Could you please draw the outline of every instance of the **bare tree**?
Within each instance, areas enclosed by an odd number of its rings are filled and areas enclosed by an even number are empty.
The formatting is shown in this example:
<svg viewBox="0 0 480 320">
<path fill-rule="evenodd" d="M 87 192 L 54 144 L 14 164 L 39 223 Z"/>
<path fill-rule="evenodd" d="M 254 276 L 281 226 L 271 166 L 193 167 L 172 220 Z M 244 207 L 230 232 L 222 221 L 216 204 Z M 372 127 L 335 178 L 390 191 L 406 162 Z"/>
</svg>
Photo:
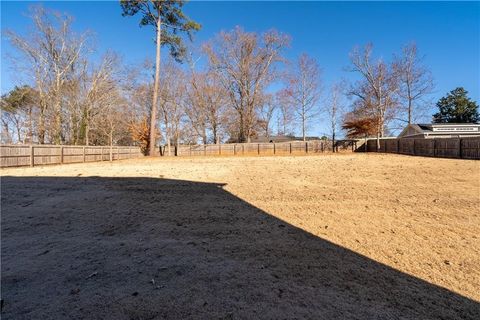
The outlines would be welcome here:
<svg viewBox="0 0 480 320">
<path fill-rule="evenodd" d="M 191 82 L 187 92 L 188 100 L 185 111 L 188 118 L 190 122 L 191 127 L 197 136 L 201 138 L 203 144 L 208 144 L 207 131 L 207 118 L 205 102 L 203 96 L 204 91 L 202 87 L 203 82 L 202 75 L 197 74 L 195 71 L 192 71 L 190 82 Z"/>
<path fill-rule="evenodd" d="M 110 145 L 110 159 L 112 159 L 112 146 L 125 134 L 126 125 L 128 120 L 123 116 L 127 113 L 123 110 L 126 108 L 126 101 L 120 94 L 117 88 L 113 88 L 108 94 L 108 102 L 102 104 L 102 111 L 100 112 L 95 120 L 96 125 L 93 129 L 105 137 L 106 137 L 107 144 Z"/>
<path fill-rule="evenodd" d="M 287 82 L 285 92 L 301 124 L 303 141 L 306 141 L 306 133 L 308 121 L 318 114 L 317 105 L 321 93 L 320 78 L 320 69 L 317 62 L 306 54 L 302 54 L 298 59 L 287 76 Z"/>
<path fill-rule="evenodd" d="M 289 37 L 274 30 L 265 33 L 260 36 L 258 34 L 245 32 L 239 26 L 229 32 L 222 32 L 212 41 L 203 47 L 208 56 L 211 68 L 220 76 L 221 80 L 229 95 L 230 104 L 237 113 L 237 142 L 250 141 L 256 121 L 256 110 L 260 105 L 260 100 L 264 90 L 276 77 L 275 64 L 281 60 L 281 51 L 289 44 Z"/>
<path fill-rule="evenodd" d="M 264 101 L 260 106 L 258 111 L 259 113 L 259 124 L 262 130 L 264 131 L 265 137 L 269 137 L 271 133 L 271 123 L 274 113 L 276 109 L 276 103 L 275 99 L 273 95 L 265 95 L 264 99 L 262 100 Z"/>
<path fill-rule="evenodd" d="M 85 81 L 85 93 L 84 91 L 85 98 L 82 110 L 83 118 L 83 137 L 86 145 L 89 145 L 90 130 L 92 126 L 96 116 L 101 115 L 105 118 L 105 113 L 111 113 L 115 111 L 112 108 L 112 103 L 118 103 L 120 94 L 119 91 L 119 85 L 120 81 L 118 73 L 120 72 L 118 66 L 120 65 L 120 61 L 117 55 L 112 52 L 107 52 L 102 58 L 101 63 L 97 66 L 92 67 L 91 73 Z"/>
<path fill-rule="evenodd" d="M 208 142 L 207 135 L 207 129 L 211 131 L 212 135 L 212 139 L 216 144 L 219 140 L 219 136 L 222 125 L 225 109 L 228 103 L 228 95 L 218 76 L 211 70 L 202 73 L 198 73 L 192 68 L 189 90 L 188 91 L 189 103 L 186 109 L 187 114 L 191 121 L 192 125 L 201 138 L 204 144 Z"/>
<path fill-rule="evenodd" d="M 414 117 L 428 106 L 424 100 L 434 89 L 434 83 L 431 73 L 423 64 L 423 57 L 419 57 L 417 48 L 415 43 L 412 43 L 403 47 L 402 55 L 394 59 L 393 67 L 399 79 L 400 89 L 398 93 L 401 99 L 406 105 L 407 120 L 408 124 L 411 124 Z"/>
<path fill-rule="evenodd" d="M 325 110 L 328 117 L 328 121 L 329 121 L 332 139 L 332 151 L 335 152 L 335 143 L 338 129 L 344 113 L 344 105 L 342 101 L 343 93 L 344 89 L 342 83 L 336 83 L 332 85 L 330 92 L 330 96 L 325 106 Z"/>
<path fill-rule="evenodd" d="M 352 66 L 348 69 L 352 72 L 358 73 L 362 79 L 351 86 L 348 94 L 355 97 L 359 100 L 356 107 L 364 108 L 362 112 L 370 118 L 375 118 L 377 126 L 377 148 L 381 148 L 379 139 L 384 136 L 386 121 L 397 111 L 398 103 L 396 97 L 398 90 L 398 78 L 388 65 L 380 60 L 373 62 L 371 61 L 372 45 L 368 43 L 363 50 L 355 48 L 350 55 Z"/>
<path fill-rule="evenodd" d="M 279 135 L 287 135 L 291 133 L 291 126 L 294 120 L 294 113 L 293 108 L 290 102 L 290 99 L 285 90 L 281 90 L 276 93 L 276 99 L 279 111 L 278 117 L 278 121 L 277 130 Z"/>
<path fill-rule="evenodd" d="M 167 155 L 171 155 L 171 146 L 173 141 L 175 145 L 178 145 L 181 131 L 180 125 L 184 119 L 185 111 L 185 104 L 187 100 L 186 83 L 186 77 L 184 73 L 175 63 L 171 58 L 165 65 L 163 74 L 161 76 L 161 80 L 163 84 L 159 93 L 159 111 L 165 138 Z"/>
<path fill-rule="evenodd" d="M 87 33 L 76 36 L 71 29 L 72 17 L 53 11 L 49 11 L 40 6 L 32 7 L 31 17 L 34 24 L 33 30 L 28 36 L 23 37 L 8 29 L 5 34 L 13 46 L 21 52 L 32 73 L 32 77 L 35 83 L 35 87 L 39 94 L 40 99 L 39 103 L 40 109 L 38 124 L 39 143 L 44 143 L 46 129 L 45 118 L 48 110 L 53 118 L 50 127 L 53 135 L 52 140 L 58 144 L 64 140 L 62 132 L 63 115 L 62 108 L 64 89 L 74 67 L 86 50 Z"/>
</svg>

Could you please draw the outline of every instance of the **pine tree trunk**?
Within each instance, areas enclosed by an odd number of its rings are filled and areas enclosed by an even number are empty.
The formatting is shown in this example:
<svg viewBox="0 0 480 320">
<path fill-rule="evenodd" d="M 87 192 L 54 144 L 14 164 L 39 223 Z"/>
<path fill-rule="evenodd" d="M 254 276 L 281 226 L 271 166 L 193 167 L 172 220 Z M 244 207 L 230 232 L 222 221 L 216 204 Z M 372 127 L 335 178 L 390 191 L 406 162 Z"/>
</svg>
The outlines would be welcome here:
<svg viewBox="0 0 480 320">
<path fill-rule="evenodd" d="M 155 153 L 156 139 L 156 117 L 158 98 L 160 70 L 161 46 L 161 21 L 160 8 L 158 8 L 158 15 L 156 31 L 157 32 L 156 37 L 156 56 L 155 75 L 154 86 L 153 99 L 150 118 L 150 134 L 149 155 L 151 156 Z"/>
</svg>

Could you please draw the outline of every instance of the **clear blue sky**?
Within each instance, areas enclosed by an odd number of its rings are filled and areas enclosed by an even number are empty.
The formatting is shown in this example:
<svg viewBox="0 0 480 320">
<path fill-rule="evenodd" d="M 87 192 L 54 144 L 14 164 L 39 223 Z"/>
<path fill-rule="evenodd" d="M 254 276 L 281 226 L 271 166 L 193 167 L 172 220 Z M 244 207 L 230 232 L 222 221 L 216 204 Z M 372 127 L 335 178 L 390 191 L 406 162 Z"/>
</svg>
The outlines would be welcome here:
<svg viewBox="0 0 480 320">
<path fill-rule="evenodd" d="M 415 41 L 421 53 L 426 56 L 425 63 L 432 71 L 436 84 L 436 90 L 432 97 L 435 101 L 449 91 L 458 86 L 464 86 L 474 100 L 479 101 L 480 95 L 480 2 L 266 2 L 193 1 L 184 6 L 188 15 L 202 24 L 203 28 L 195 37 L 195 43 L 199 44 L 213 36 L 221 30 L 229 30 L 238 24 L 248 31 L 264 31 L 273 27 L 292 36 L 292 44 L 285 54 L 292 59 L 304 51 L 317 59 L 323 70 L 323 82 L 327 86 L 334 81 L 353 76 L 343 69 L 349 64 L 348 54 L 354 46 L 372 42 L 374 46 L 374 55 L 388 59 L 406 43 Z M 147 57 L 154 58 L 153 28 L 138 26 L 139 17 L 122 17 L 118 1 L 90 2 L 82 1 L 62 2 L 46 1 L 43 6 L 68 13 L 75 17 L 74 28 L 79 31 L 89 29 L 96 32 L 99 53 L 111 48 L 120 53 L 127 62 L 137 63 Z M 24 16 L 32 2 L 1 2 L 1 26 L 22 33 L 28 28 L 29 20 Z M 4 54 L 12 49 L 2 37 L 1 93 L 7 92 L 16 83 Z"/>
</svg>

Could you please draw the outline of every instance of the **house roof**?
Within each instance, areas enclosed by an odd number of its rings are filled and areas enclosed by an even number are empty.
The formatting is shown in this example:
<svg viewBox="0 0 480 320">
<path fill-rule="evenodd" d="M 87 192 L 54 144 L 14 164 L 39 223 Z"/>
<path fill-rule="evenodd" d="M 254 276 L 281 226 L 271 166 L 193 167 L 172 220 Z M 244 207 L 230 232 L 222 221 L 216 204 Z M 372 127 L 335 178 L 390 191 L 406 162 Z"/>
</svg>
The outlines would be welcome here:
<svg viewBox="0 0 480 320">
<path fill-rule="evenodd" d="M 404 129 L 399 135 L 399 137 L 406 137 L 416 135 L 427 135 L 431 134 L 436 135 L 466 135 L 471 134 L 475 135 L 480 134 L 480 124 L 470 123 L 433 123 L 431 124 L 411 124 L 404 128 Z"/>
</svg>

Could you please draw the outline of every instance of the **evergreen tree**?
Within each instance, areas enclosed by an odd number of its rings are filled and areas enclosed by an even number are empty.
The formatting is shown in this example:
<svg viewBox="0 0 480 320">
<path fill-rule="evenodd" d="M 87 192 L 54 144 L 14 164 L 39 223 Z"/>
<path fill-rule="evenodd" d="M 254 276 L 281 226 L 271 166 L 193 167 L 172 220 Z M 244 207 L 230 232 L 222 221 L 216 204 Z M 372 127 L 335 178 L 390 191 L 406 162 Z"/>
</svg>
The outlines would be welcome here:
<svg viewBox="0 0 480 320">
<path fill-rule="evenodd" d="M 446 96 L 441 98 L 436 105 L 439 109 L 439 112 L 433 115 L 433 123 L 475 123 L 480 121 L 480 115 L 478 109 L 479 108 L 475 101 L 470 100 L 467 96 L 468 92 L 464 88 L 460 87 L 453 90 Z"/>
<path fill-rule="evenodd" d="M 162 45 L 166 45 L 170 47 L 170 53 L 177 61 L 181 61 L 185 53 L 185 47 L 179 33 L 186 33 L 191 39 L 192 33 L 200 29 L 200 25 L 194 21 L 190 19 L 183 13 L 182 8 L 186 1 L 184 0 L 121 0 L 120 2 L 123 12 L 123 16 L 133 16 L 140 12 L 141 15 L 140 26 L 154 26 L 156 33 L 156 56 L 155 75 L 153 99 L 152 108 L 150 116 L 149 155 L 153 155 L 156 143 L 156 119 L 160 74 L 160 60 L 161 56 L 160 51 Z"/>
</svg>

